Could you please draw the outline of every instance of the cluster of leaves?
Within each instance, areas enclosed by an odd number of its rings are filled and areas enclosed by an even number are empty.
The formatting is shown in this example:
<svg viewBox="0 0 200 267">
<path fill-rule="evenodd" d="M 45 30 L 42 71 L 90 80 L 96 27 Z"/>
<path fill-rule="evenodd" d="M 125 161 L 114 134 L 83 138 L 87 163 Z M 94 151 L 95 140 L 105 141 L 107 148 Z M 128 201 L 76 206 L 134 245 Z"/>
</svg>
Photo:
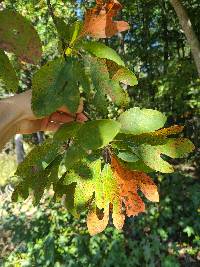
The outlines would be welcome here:
<svg viewBox="0 0 200 267">
<path fill-rule="evenodd" d="M 200 200 L 199 198 L 200 186 L 197 179 L 190 176 L 175 173 L 166 175 L 158 175 L 159 185 L 162 196 L 158 207 L 152 203 L 148 203 L 148 208 L 147 215 L 128 219 L 125 226 L 124 231 L 119 231 L 110 226 L 102 233 L 93 237 L 89 236 L 86 226 L 85 218 L 85 214 L 81 215 L 79 220 L 74 220 L 66 211 L 60 203 L 55 203 L 51 200 L 45 198 L 39 207 L 33 208 L 29 201 L 24 203 L 3 203 L 1 200 L 1 209 L 3 213 L 0 230 L 2 233 L 0 239 L 0 264 L 5 267 L 10 266 L 91 266 L 109 267 L 113 266 L 122 267 L 120 266 L 131 267 L 141 266 L 141 262 L 148 267 L 160 266 L 164 267 L 173 266 L 198 266 L 199 262 L 197 257 L 200 243 L 200 226 L 198 221 Z M 174 188 L 180 193 L 175 195 Z"/>
<path fill-rule="evenodd" d="M 38 204 L 46 188 L 53 186 L 55 197 L 59 199 L 64 195 L 67 208 L 74 216 L 78 216 L 83 210 L 89 209 L 87 223 L 89 231 L 93 235 L 105 229 L 111 211 L 114 225 L 119 229 L 123 227 L 125 215 L 134 216 L 145 210 L 144 204 L 138 193 L 139 189 L 151 201 L 157 202 L 159 199 L 156 185 L 146 173 L 156 171 L 167 173 L 173 172 L 173 167 L 166 161 L 167 157 L 176 158 L 181 158 L 194 149 L 193 144 L 187 139 L 169 137 L 181 132 L 184 127 L 177 126 L 161 129 L 166 124 L 166 117 L 156 110 L 133 108 L 123 111 L 117 120 L 106 119 L 108 114 L 108 108 L 113 103 L 122 110 L 127 109 L 130 101 L 129 96 L 123 85 L 133 86 L 137 84 L 137 80 L 135 76 L 126 66 L 116 52 L 102 43 L 88 40 L 87 36 L 102 38 L 110 37 L 129 28 L 126 22 L 112 21 L 121 8 L 121 4 L 115 0 L 97 1 L 96 7 L 87 11 L 84 23 L 76 22 L 71 25 L 66 25 L 62 19 L 52 16 L 62 44 L 61 57 L 47 63 L 34 74 L 32 81 L 32 109 L 38 117 L 48 116 L 54 112 L 61 106 L 66 105 L 70 112 L 75 114 L 78 108 L 81 95 L 94 107 L 97 113 L 102 114 L 103 119 L 87 121 L 84 125 L 76 122 L 63 126 L 53 137 L 31 151 L 23 163 L 19 165 L 16 174 L 20 180 L 13 194 L 13 201 L 21 197 L 25 200 L 32 192 L 35 204 Z M 41 57 L 42 50 L 40 40 L 37 33 L 28 21 L 20 15 L 9 10 L 2 10 L 0 16 L 0 47 L 6 51 L 15 53 L 21 61 L 37 64 Z M 5 71 L 1 71 L 2 80 L 13 90 L 13 85 L 8 80 Z M 7 69 L 13 70 L 6 55 L 2 52 Z M 12 70 L 13 76 L 13 82 L 18 83 Z"/>
</svg>

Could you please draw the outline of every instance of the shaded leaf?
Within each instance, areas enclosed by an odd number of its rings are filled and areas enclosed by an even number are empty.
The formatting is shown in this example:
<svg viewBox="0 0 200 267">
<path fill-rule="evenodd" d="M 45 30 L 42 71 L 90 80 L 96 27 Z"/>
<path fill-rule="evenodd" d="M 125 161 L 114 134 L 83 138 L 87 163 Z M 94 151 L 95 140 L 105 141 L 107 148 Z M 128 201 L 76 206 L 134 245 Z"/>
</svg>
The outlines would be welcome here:
<svg viewBox="0 0 200 267">
<path fill-rule="evenodd" d="M 85 149 L 88 150 L 95 150 L 103 147 L 107 145 L 112 141 L 119 131 L 120 129 L 120 124 L 117 122 L 113 120 L 98 120 L 94 121 L 90 121 L 85 123 L 80 129 L 77 134 L 76 138 L 76 142 Z"/>
<path fill-rule="evenodd" d="M 7 56 L 4 52 L 4 51 L 0 49 L 0 86 L 4 88 L 6 91 L 11 92 L 16 92 L 18 88 L 18 79 L 16 75 L 16 73 L 14 69 Z"/>
<path fill-rule="evenodd" d="M 53 61 L 49 62 L 45 65 L 39 70 L 35 74 L 32 81 L 32 107 L 35 115 L 39 117 L 43 116 L 47 116 L 56 111 L 60 107 L 64 105 L 68 107 L 71 113 L 75 113 L 78 108 L 80 100 L 79 83 L 79 76 L 76 75 L 76 69 L 78 62 L 71 58 L 66 62 L 60 58 Z"/>
<path fill-rule="evenodd" d="M 19 14 L 13 11 L 9 10 L 0 11 L 0 47 L 6 51 L 15 53 L 21 60 L 33 64 L 37 64 L 41 57 L 42 53 L 42 49 L 41 42 L 38 35 L 36 31 L 29 21 L 25 18 Z"/>
<path fill-rule="evenodd" d="M 82 124 L 78 122 L 70 122 L 72 123 L 67 123 L 61 126 L 57 132 L 55 133 L 53 138 L 55 142 L 60 142 L 62 143 L 67 141 L 68 139 L 73 138 L 75 137 L 78 131 L 82 126 L 84 124 Z"/>
<path fill-rule="evenodd" d="M 64 157 L 64 162 L 66 169 L 70 169 L 71 167 L 82 159 L 87 155 L 86 151 L 79 145 L 78 144 L 76 145 L 71 145 L 66 151 Z"/>
</svg>

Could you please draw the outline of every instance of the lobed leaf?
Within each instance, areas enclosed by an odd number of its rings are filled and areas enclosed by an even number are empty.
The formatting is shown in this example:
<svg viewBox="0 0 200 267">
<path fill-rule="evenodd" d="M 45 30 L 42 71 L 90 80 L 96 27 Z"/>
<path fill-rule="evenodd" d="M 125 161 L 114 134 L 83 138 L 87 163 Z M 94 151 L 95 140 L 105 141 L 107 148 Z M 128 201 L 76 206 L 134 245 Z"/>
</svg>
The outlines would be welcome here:
<svg viewBox="0 0 200 267">
<path fill-rule="evenodd" d="M 98 97 L 99 102 L 100 103 L 94 102 L 97 104 L 100 111 L 105 112 L 105 107 L 107 107 L 106 97 L 104 96 L 108 95 L 114 103 L 115 103 L 120 106 L 126 106 L 129 102 L 129 97 L 126 91 L 121 88 L 118 82 L 115 81 L 110 79 L 109 74 L 105 60 L 100 59 L 92 57 L 85 57 L 85 63 L 90 72 L 92 82 L 94 87 L 95 93 L 95 97 Z"/>
<path fill-rule="evenodd" d="M 171 139 L 167 140 L 166 144 L 163 145 L 153 146 L 146 144 L 142 144 L 138 149 L 138 156 L 146 165 L 155 170 L 158 171 L 165 173 L 172 173 L 174 170 L 172 166 L 161 157 L 163 154 L 168 156 L 172 158 L 181 158 L 185 156 L 186 154 L 190 153 L 194 150 L 194 146 L 190 140 L 181 138 L 179 139 Z"/>
<path fill-rule="evenodd" d="M 113 21 L 113 17 L 116 16 L 119 11 L 122 7 L 120 3 L 117 1 L 110 0 L 105 3 L 97 4 L 97 6 L 87 11 L 85 17 L 84 24 L 82 32 L 82 35 L 87 35 L 91 36 L 95 38 L 102 38 L 111 37 L 117 33 L 128 30 L 129 26 L 127 22 L 123 21 Z"/>
<path fill-rule="evenodd" d="M 149 109 L 132 108 L 128 110 L 121 114 L 118 120 L 121 124 L 121 133 L 136 135 L 147 133 L 157 130 L 163 127 L 167 119 L 165 115 L 164 115 L 158 111 Z"/>
<path fill-rule="evenodd" d="M 66 62 L 61 58 L 56 59 L 56 60 L 49 62 L 45 65 L 39 70 L 34 74 L 32 82 L 32 107 L 35 115 L 39 117 L 43 116 L 47 116 L 54 112 L 63 105 L 67 106 L 71 113 L 76 113 L 80 102 L 79 82 L 82 82 L 82 78 L 83 72 L 81 72 L 82 76 L 76 72 L 80 69 L 79 66 L 79 62 L 71 58 Z M 83 87 L 87 84 L 82 83 Z"/>
<path fill-rule="evenodd" d="M 126 212 L 127 216 L 134 216 L 139 214 L 140 213 L 145 211 L 145 206 L 142 200 L 139 196 L 137 192 L 140 189 L 143 193 L 150 201 L 157 202 L 159 201 L 159 197 L 156 185 L 154 183 L 149 176 L 142 172 L 131 171 L 124 168 L 115 157 L 112 157 L 112 161 L 111 164 L 113 171 L 114 175 L 116 178 L 119 185 L 120 193 L 121 198 L 126 208 Z"/>
<path fill-rule="evenodd" d="M 42 53 L 42 47 L 40 39 L 36 31 L 29 21 L 25 18 L 19 14 L 13 11 L 9 10 L 0 11 L 0 47 L 6 51 L 14 53 L 20 58 L 20 60 L 24 61 L 28 63 L 37 64 L 41 57 Z"/>
<path fill-rule="evenodd" d="M 133 86 L 137 85 L 138 83 L 137 79 L 134 73 L 127 68 L 123 66 L 120 66 L 120 64 L 117 64 L 113 61 L 115 60 L 106 60 L 106 64 L 111 78 L 112 78 L 112 80 L 117 82 L 118 83 L 122 83 L 126 85 Z"/>
<path fill-rule="evenodd" d="M 102 43 L 93 41 L 86 41 L 88 42 L 83 42 L 81 43 L 81 47 L 92 55 L 99 58 L 108 59 L 112 61 L 121 66 L 123 66 L 125 65 L 121 58 L 120 57 L 117 53 L 116 51 Z"/>
</svg>

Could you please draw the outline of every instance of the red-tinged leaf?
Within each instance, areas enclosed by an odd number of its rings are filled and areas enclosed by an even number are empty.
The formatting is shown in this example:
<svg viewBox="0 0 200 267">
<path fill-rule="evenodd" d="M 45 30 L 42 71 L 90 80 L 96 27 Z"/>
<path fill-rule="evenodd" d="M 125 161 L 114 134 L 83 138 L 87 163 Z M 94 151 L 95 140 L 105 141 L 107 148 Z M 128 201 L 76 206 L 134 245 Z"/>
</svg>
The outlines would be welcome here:
<svg viewBox="0 0 200 267">
<path fill-rule="evenodd" d="M 98 1 L 96 7 L 93 8 L 87 11 L 86 14 L 83 29 L 81 35 L 89 35 L 95 38 L 104 38 L 111 37 L 116 34 L 116 33 L 125 31 L 129 29 L 129 26 L 127 22 L 123 21 L 113 21 L 113 17 L 116 16 L 119 11 L 122 7 L 120 3 L 116 0 L 111 0 L 107 1 Z"/>
<path fill-rule="evenodd" d="M 145 206 L 142 200 L 137 193 L 138 189 L 140 189 L 143 193 L 150 201 L 157 202 L 159 201 L 159 197 L 156 185 L 154 183 L 149 176 L 142 172 L 130 171 L 124 168 L 118 161 L 115 157 L 112 157 L 112 167 L 114 175 L 116 178 L 119 185 L 120 190 L 120 195 L 123 202 L 125 204 L 127 217 L 128 216 L 135 216 L 139 214 L 140 213 L 145 211 Z"/>
<path fill-rule="evenodd" d="M 28 63 L 37 64 L 41 57 L 42 53 L 42 45 L 39 37 L 36 31 L 30 22 L 25 18 L 19 14 L 13 11 L 9 10 L 4 10 L 0 12 L 0 47 L 6 51 L 15 53 L 21 61 L 24 61 Z"/>
</svg>

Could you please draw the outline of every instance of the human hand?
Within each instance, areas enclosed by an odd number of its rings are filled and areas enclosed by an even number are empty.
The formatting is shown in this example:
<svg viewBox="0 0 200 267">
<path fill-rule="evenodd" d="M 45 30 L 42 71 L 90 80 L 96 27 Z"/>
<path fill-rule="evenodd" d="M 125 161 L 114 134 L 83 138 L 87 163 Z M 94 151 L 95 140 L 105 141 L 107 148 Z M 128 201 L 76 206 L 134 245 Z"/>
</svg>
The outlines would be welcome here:
<svg viewBox="0 0 200 267">
<path fill-rule="evenodd" d="M 47 117 L 38 119 L 33 113 L 31 107 L 31 100 L 32 94 L 31 90 L 30 90 L 15 96 L 16 100 L 14 104 L 18 107 L 15 107 L 19 109 L 21 114 L 20 119 L 17 123 L 17 133 L 24 134 L 30 134 L 39 131 L 57 131 L 62 124 L 71 122 L 77 120 L 75 121 L 83 122 L 87 120 L 87 118 L 83 113 L 83 102 L 81 101 L 78 109 L 76 113 L 77 114 L 71 114 L 67 108 L 68 107 L 62 107 L 56 112 Z"/>
</svg>

